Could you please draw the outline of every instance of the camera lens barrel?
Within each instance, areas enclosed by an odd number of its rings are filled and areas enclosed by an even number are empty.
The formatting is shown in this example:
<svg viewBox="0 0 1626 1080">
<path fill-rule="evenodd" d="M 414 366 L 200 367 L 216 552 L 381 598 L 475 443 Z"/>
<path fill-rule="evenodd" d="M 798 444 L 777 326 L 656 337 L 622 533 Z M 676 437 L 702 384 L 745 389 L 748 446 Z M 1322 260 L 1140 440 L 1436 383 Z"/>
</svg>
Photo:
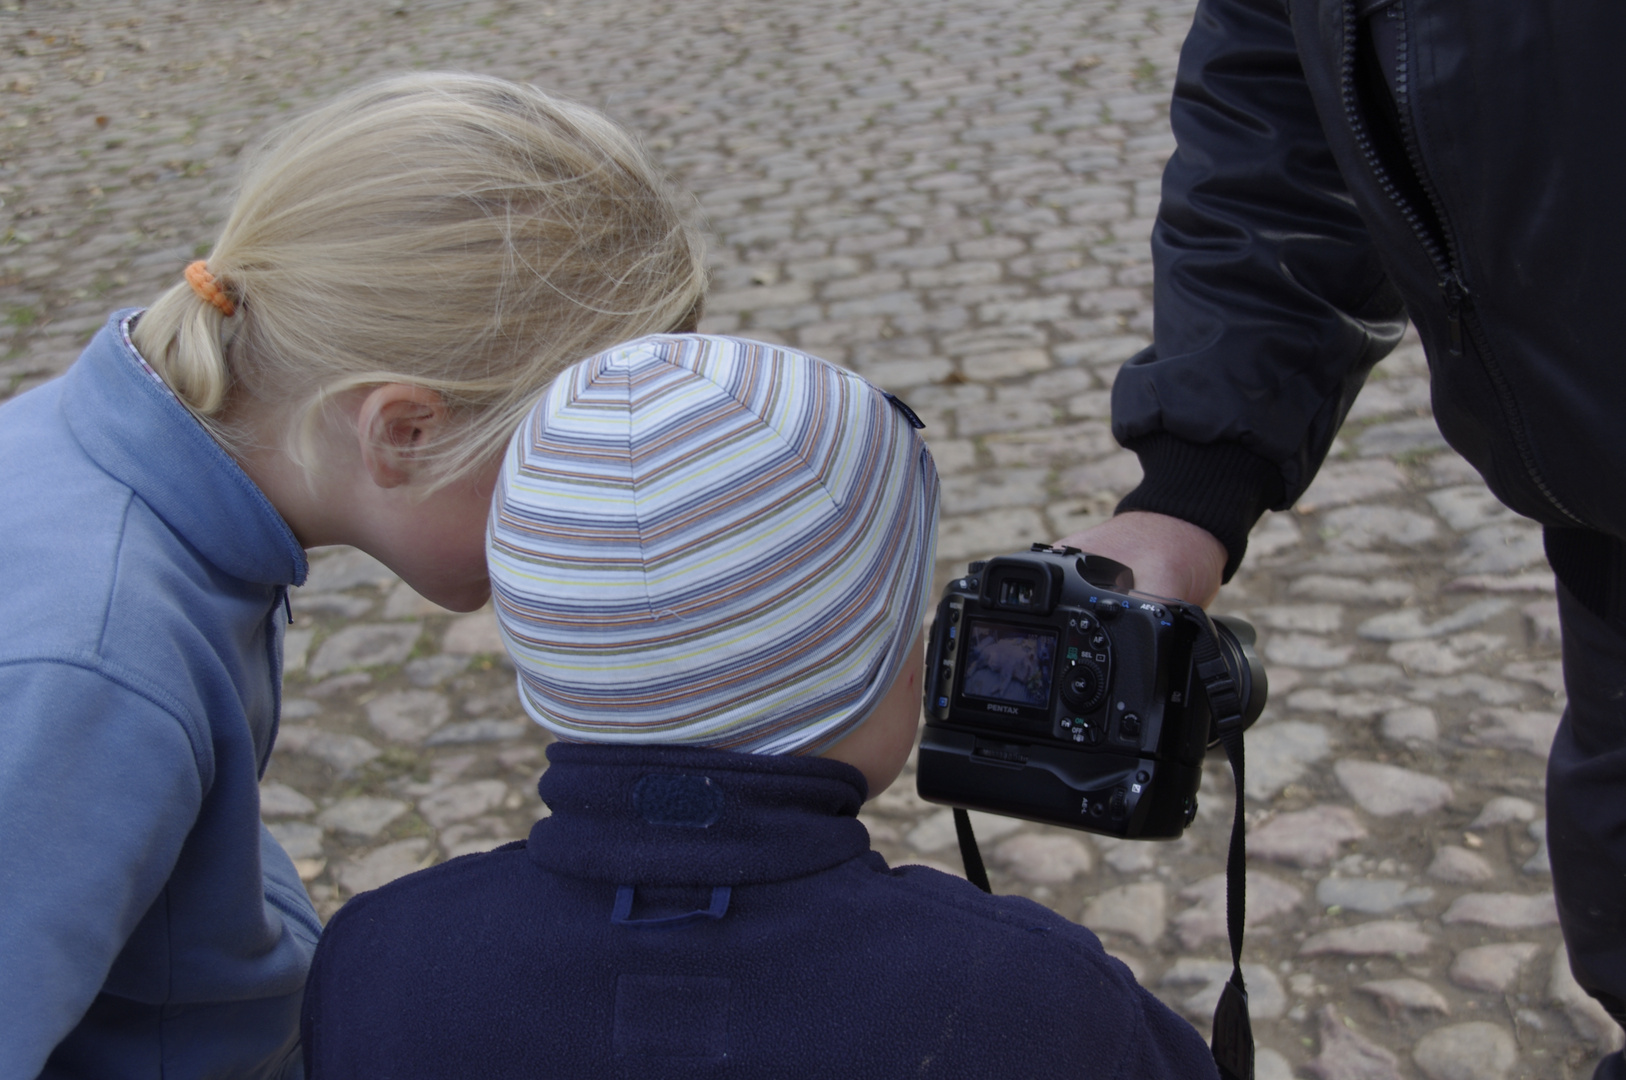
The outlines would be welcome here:
<svg viewBox="0 0 1626 1080">
<path fill-rule="evenodd" d="M 1212 620 L 1221 655 L 1236 686 L 1244 730 L 1251 726 L 1261 714 L 1268 696 L 1268 676 L 1253 647 L 1257 636 L 1254 627 L 1244 620 L 1234 616 L 1213 616 Z M 1211 732 L 1209 746 L 1217 744 L 1218 732 Z"/>
</svg>

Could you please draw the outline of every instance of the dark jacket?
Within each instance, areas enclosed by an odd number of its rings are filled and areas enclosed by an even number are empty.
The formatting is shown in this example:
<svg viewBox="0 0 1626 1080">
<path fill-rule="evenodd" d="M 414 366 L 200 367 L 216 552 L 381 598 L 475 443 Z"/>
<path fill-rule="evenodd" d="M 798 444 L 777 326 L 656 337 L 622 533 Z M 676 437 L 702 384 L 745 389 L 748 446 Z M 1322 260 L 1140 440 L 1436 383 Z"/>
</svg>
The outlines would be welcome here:
<svg viewBox="0 0 1626 1080">
<path fill-rule="evenodd" d="M 528 841 L 451 861 L 355 898 L 336 915 L 319 945 L 306 997 L 303 1029 L 307 1066 L 314 1077 L 868 1077 L 1212 1077 L 1216 1069 L 1198 1033 L 1143 990 L 1090 932 L 1023 898 L 988 896 L 962 880 L 922 867 L 887 868 L 856 817 L 865 790 L 862 775 L 845 764 L 814 758 L 756 756 L 704 750 L 554 744 L 540 790 L 553 813 L 536 824 Z"/>
<path fill-rule="evenodd" d="M 1202 0 L 1182 53 L 1170 118 L 1179 145 L 1166 170 L 1153 250 L 1156 270 L 1154 346 L 1124 365 L 1113 392 L 1114 434 L 1142 458 L 1146 479 L 1121 508 L 1166 512 L 1205 526 L 1227 545 L 1232 573 L 1261 512 L 1288 507 L 1307 487 L 1370 368 L 1395 345 L 1408 314 L 1418 328 L 1430 362 L 1435 417 L 1445 438 L 1482 472 L 1491 489 L 1512 508 L 1543 523 L 1626 536 L 1626 441 L 1619 434 L 1626 398 L 1616 307 L 1626 286 L 1626 218 L 1619 187 L 1626 165 L 1626 83 L 1614 53 L 1626 34 L 1626 6 L 1603 0 L 1566 4 L 1476 0 Z"/>
</svg>

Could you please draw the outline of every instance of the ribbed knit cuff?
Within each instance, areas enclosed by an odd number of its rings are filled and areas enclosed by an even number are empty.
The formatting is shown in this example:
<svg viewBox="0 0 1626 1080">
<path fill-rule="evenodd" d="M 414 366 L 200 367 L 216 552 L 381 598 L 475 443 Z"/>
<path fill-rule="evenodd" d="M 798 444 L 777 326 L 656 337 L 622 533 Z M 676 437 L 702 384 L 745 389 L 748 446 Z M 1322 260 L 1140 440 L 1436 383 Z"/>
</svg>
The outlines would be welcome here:
<svg viewBox="0 0 1626 1080">
<path fill-rule="evenodd" d="M 1133 440 L 1125 445 L 1139 457 L 1144 473 L 1143 481 L 1118 504 L 1115 512 L 1148 511 L 1179 518 L 1207 530 L 1225 546 L 1228 556 L 1222 580 L 1229 582 L 1246 553 L 1248 534 L 1266 510 L 1283 502 L 1284 486 L 1279 467 L 1235 443 L 1194 444 L 1162 432 Z"/>
</svg>

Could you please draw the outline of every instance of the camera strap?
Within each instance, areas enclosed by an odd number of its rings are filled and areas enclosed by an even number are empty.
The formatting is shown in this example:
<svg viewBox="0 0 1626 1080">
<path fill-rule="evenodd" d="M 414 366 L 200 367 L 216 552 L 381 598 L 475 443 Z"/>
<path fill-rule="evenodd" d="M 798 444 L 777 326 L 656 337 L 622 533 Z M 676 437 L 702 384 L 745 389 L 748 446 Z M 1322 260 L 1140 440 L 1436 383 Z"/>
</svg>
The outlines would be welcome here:
<svg viewBox="0 0 1626 1080">
<path fill-rule="evenodd" d="M 1233 963 L 1231 976 L 1223 989 L 1214 1016 L 1210 1046 L 1222 1080 L 1254 1080 L 1254 1045 L 1246 988 L 1240 964 L 1245 922 L 1245 872 L 1244 765 L 1242 704 L 1239 689 L 1219 650 L 1217 632 L 1206 614 L 1188 610 L 1188 616 L 1198 624 L 1198 633 L 1193 645 L 1193 663 L 1209 704 L 1213 728 L 1234 772 L 1235 807 L 1227 861 L 1226 878 L 1227 931 Z M 991 892 L 991 887 L 966 809 L 955 807 L 952 812 L 966 878 L 984 892 Z"/>
<path fill-rule="evenodd" d="M 1187 615 L 1199 623 L 1199 632 L 1193 644 L 1193 661 L 1208 700 L 1212 724 L 1231 766 L 1235 791 L 1235 806 L 1226 869 L 1227 930 L 1234 968 L 1216 1007 L 1210 1046 L 1223 1080 L 1254 1080 L 1254 1046 L 1246 988 L 1240 964 L 1245 922 L 1245 872 L 1244 763 L 1242 702 L 1238 687 L 1219 650 L 1217 632 L 1207 615 L 1191 609 Z"/>
<path fill-rule="evenodd" d="M 952 813 L 964 868 L 967 880 L 986 893 L 991 893 L 991 887 L 967 811 L 959 807 L 954 807 Z"/>
</svg>

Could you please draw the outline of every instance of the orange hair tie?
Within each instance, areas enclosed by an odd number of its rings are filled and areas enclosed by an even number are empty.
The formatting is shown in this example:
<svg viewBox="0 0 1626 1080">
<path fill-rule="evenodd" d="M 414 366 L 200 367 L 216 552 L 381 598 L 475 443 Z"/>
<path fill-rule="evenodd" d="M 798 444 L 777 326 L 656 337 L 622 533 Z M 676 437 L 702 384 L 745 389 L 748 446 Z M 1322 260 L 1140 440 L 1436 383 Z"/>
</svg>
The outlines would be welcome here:
<svg viewBox="0 0 1626 1080">
<path fill-rule="evenodd" d="M 199 297 L 219 310 L 223 316 L 230 318 L 235 314 L 236 305 L 207 267 L 205 260 L 197 260 L 187 266 L 185 272 L 186 280 Z"/>
</svg>

